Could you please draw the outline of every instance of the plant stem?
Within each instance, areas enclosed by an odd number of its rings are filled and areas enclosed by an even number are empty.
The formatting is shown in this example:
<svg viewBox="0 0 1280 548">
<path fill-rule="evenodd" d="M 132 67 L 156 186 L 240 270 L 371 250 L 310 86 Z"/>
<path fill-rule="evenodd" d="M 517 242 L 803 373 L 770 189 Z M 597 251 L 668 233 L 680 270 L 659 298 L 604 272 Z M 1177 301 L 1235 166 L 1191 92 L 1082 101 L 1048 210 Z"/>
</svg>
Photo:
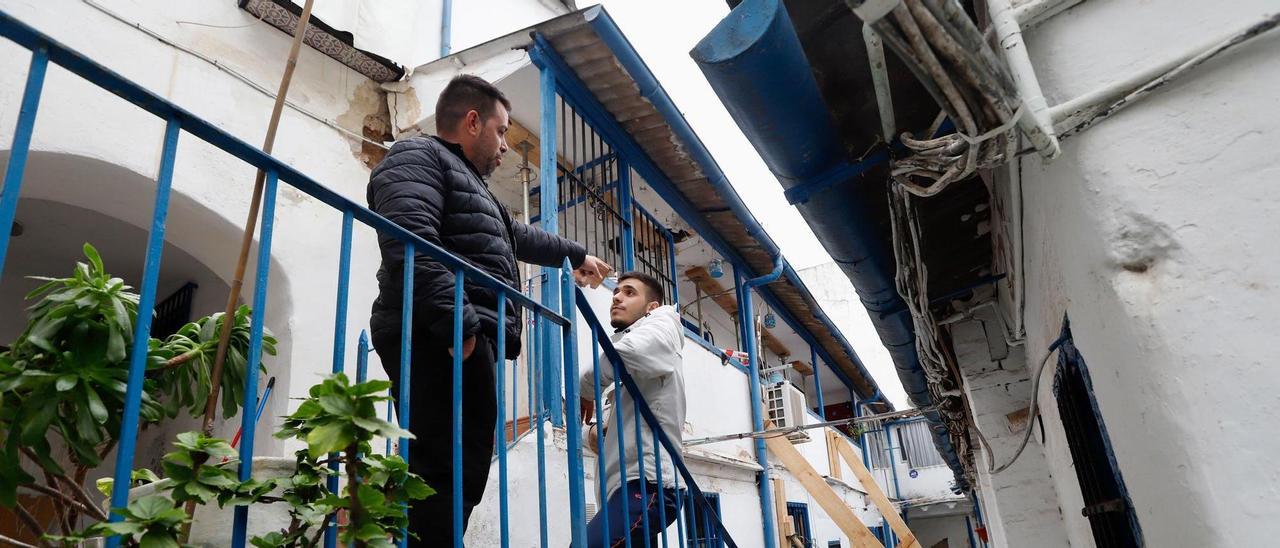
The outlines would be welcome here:
<svg viewBox="0 0 1280 548">
<path fill-rule="evenodd" d="M 32 532 L 36 534 L 38 538 L 42 538 L 46 533 L 45 529 L 39 525 L 39 523 L 21 503 L 17 503 L 14 508 L 20 519 Z M 40 541 L 42 545 L 49 546 L 49 542 Z"/>
<path fill-rule="evenodd" d="M 39 548 L 35 545 L 27 544 L 27 543 L 19 541 L 13 538 L 2 535 L 0 535 L 0 541 L 8 544 L 14 546 L 21 548 Z"/>
<path fill-rule="evenodd" d="M 30 489 L 52 497 L 56 497 L 65 503 L 87 513 L 92 513 L 91 509 L 78 500 L 56 489 L 43 485 L 33 483 L 21 486 L 24 488 Z"/>
<path fill-rule="evenodd" d="M 328 529 L 328 519 L 336 519 L 336 514 L 331 514 L 319 528 L 311 539 L 306 545 L 308 548 L 317 546 L 321 539 L 324 532 Z"/>
<path fill-rule="evenodd" d="M 72 493 L 79 496 L 78 500 L 82 501 L 88 507 L 93 508 L 93 501 L 80 485 L 74 483 L 71 479 L 60 473 L 54 473 L 45 469 L 41 465 L 41 470 L 47 475 L 60 481 L 65 485 L 71 488 Z M 20 449 L 24 455 L 39 465 L 39 461 L 29 448 L 23 447 Z M 102 520 L 107 520 L 106 515 L 99 510 L 94 513 Z M 58 483 L 53 481 L 49 481 L 51 486 L 56 487 Z"/>
<path fill-rule="evenodd" d="M 162 367 L 152 371 L 157 372 L 166 371 L 186 363 L 202 353 L 206 349 L 202 346 L 196 348 L 167 360 Z"/>
<path fill-rule="evenodd" d="M 69 535 L 73 532 L 70 519 L 67 512 L 67 506 L 55 503 L 54 508 L 59 520 L 59 525 L 63 535 Z M 42 470 L 46 483 L 50 486 L 57 487 L 57 482 L 47 470 Z M 56 497 L 64 499 L 65 495 L 59 491 L 53 490 L 57 493 Z"/>
<path fill-rule="evenodd" d="M 360 524 L 363 520 L 363 510 L 359 503 L 358 492 L 359 483 L 358 478 L 358 471 L 359 461 L 358 454 L 359 448 L 357 443 L 352 443 L 345 449 L 345 456 L 347 460 L 349 507 L 349 518 L 347 527 L 354 531 L 360 531 Z M 367 543 L 361 540 L 356 540 L 354 545 L 358 548 L 364 548 Z"/>
</svg>

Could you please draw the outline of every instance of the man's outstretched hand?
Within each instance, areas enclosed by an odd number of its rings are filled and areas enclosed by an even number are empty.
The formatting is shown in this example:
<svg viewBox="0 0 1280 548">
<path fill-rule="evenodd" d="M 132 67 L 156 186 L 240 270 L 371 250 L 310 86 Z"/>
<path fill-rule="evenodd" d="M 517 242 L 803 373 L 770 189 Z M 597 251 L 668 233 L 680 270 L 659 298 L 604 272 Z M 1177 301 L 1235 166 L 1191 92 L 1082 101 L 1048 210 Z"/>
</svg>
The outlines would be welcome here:
<svg viewBox="0 0 1280 548">
<path fill-rule="evenodd" d="M 574 270 L 574 274 L 576 282 L 579 287 L 583 287 L 588 286 L 596 289 L 613 270 L 613 267 L 596 256 L 591 255 L 587 255 L 581 265 Z"/>
<path fill-rule="evenodd" d="M 463 340 L 463 352 L 462 356 L 463 360 L 469 359 L 476 347 L 476 337 L 472 335 Z M 451 346 L 449 350 L 450 356 L 454 356 L 454 350 Z"/>
<path fill-rule="evenodd" d="M 593 415 L 594 407 L 594 401 L 583 398 L 580 398 L 580 413 L 583 424 L 589 424 Z"/>
</svg>

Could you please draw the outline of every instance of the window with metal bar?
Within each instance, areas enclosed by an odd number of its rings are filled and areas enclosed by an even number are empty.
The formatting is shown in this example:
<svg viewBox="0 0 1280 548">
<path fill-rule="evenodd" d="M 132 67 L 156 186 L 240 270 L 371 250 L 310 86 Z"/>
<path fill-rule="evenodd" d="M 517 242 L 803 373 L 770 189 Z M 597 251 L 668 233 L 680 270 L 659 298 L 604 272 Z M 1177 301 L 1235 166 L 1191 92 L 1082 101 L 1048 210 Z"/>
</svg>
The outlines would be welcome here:
<svg viewBox="0 0 1280 548">
<path fill-rule="evenodd" d="M 902 450 L 911 469 L 918 469 L 946 465 L 932 442 L 932 434 L 926 421 L 914 421 L 897 426 L 897 430 Z"/>
<path fill-rule="evenodd" d="M 814 548 L 814 544 L 807 504 L 795 502 L 787 502 L 787 514 L 793 525 L 792 546 L 797 546 L 797 542 L 805 548 Z"/>
<path fill-rule="evenodd" d="M 687 548 L 723 548 L 724 542 L 714 524 L 700 515 L 694 516 L 697 511 L 692 504 L 686 504 L 684 508 L 684 523 L 688 524 L 686 531 Z M 721 514 L 719 493 L 704 492 L 704 496 L 718 518 Z"/>
<path fill-rule="evenodd" d="M 1062 334 L 1065 340 L 1060 347 L 1053 388 L 1083 500 L 1082 515 L 1088 519 L 1096 546 L 1100 548 L 1129 548 L 1143 545 L 1141 529 L 1112 449 L 1103 419 L 1098 409 L 1086 363 L 1073 343 L 1069 327 L 1065 319 Z"/>
</svg>

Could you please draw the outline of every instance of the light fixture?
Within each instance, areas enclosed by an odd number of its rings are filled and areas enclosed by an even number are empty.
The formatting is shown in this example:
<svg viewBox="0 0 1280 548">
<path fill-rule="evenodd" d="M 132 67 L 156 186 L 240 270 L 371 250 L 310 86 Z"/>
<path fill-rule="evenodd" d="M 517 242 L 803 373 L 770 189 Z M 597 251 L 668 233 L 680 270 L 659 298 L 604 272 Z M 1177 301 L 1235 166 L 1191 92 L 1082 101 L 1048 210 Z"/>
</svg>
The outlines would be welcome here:
<svg viewBox="0 0 1280 548">
<path fill-rule="evenodd" d="M 766 328 L 770 329 L 775 328 L 777 324 L 777 320 L 775 315 L 771 311 L 765 315 L 763 320 L 763 324 Z"/>
<path fill-rule="evenodd" d="M 712 260 L 709 265 L 709 272 L 712 278 L 720 278 L 724 275 L 723 264 L 722 260 L 717 258 Z"/>
</svg>

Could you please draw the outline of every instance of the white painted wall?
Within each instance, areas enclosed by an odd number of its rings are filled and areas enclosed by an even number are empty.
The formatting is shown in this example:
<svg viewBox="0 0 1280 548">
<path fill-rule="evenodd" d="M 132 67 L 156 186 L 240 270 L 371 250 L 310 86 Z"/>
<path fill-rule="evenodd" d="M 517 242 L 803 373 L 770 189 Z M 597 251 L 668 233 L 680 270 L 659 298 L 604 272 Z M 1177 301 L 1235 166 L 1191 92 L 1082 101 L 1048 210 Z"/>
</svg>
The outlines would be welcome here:
<svg viewBox="0 0 1280 548">
<path fill-rule="evenodd" d="M 970 533 L 963 515 L 933 518 L 917 519 L 910 519 L 909 526 L 923 548 L 964 548 L 970 546 Z M 977 542 L 976 535 L 973 540 Z"/>
<path fill-rule="evenodd" d="M 1273 272 L 1280 266 L 1280 247 L 1274 245 L 1280 201 L 1274 190 L 1280 167 L 1273 144 L 1279 129 L 1280 37 L 1273 31 L 1198 68 L 1153 95 L 1064 143 L 1062 157 L 1048 163 L 1031 154 L 1019 162 L 1024 200 L 1027 360 L 1035 364 L 1058 333 L 1063 315 L 1069 313 L 1076 342 L 1092 376 L 1094 393 L 1148 546 L 1267 545 L 1280 533 L 1279 473 L 1269 464 L 1280 443 L 1271 435 L 1279 407 L 1280 375 L 1272 365 L 1280 345 L 1270 334 L 1280 328 Z M 1050 104 L 1058 103 L 1274 14 L 1275 3 L 1262 0 L 1216 3 L 1181 0 L 1154 3 L 1131 1 L 1085 2 L 1028 34 L 1028 47 Z M 1039 388 L 1047 436 L 1044 453 L 1072 546 L 1092 546 L 1087 523 L 1080 515 L 1079 489 L 1048 381 Z M 1018 499 L 983 485 L 988 505 L 1006 506 Z"/>
</svg>

